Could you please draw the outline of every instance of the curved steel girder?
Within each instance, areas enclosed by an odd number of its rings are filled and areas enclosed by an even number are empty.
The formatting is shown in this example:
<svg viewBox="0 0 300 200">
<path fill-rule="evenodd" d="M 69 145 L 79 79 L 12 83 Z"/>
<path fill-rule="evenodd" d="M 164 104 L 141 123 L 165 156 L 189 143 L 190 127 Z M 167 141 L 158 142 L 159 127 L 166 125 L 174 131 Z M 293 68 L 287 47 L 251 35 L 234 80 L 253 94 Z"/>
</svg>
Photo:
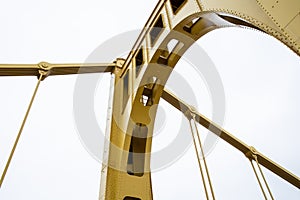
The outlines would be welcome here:
<svg viewBox="0 0 300 200">
<path fill-rule="evenodd" d="M 105 196 L 101 190 L 101 197 L 107 199 L 123 199 L 127 193 L 131 197 L 145 199 L 152 199 L 150 164 L 151 147 L 154 123 L 158 104 L 163 91 L 164 86 L 175 65 L 186 50 L 201 36 L 212 30 L 226 26 L 234 26 L 234 24 L 230 23 L 213 13 L 200 13 L 189 17 L 175 27 L 175 30 L 184 30 L 184 33 L 163 29 L 156 40 L 155 44 L 148 46 L 145 44 L 150 44 L 149 40 L 142 42 L 147 53 L 149 60 L 145 60 L 145 64 L 139 71 L 139 75 L 130 67 L 124 67 L 116 73 L 114 107 L 111 128 L 110 141 L 111 145 L 108 157 L 108 167 L 105 168 L 101 185 L 101 188 L 105 188 Z M 142 172 L 133 170 L 129 174 L 126 168 L 128 164 L 130 148 L 130 144 L 134 138 L 132 136 L 137 126 L 148 128 L 146 140 L 143 144 L 144 154 L 143 176 L 137 179 L 135 175 Z M 166 58 L 167 43 L 174 38 L 185 44 L 178 48 L 174 48 Z M 190 23 L 193 19 L 200 17 L 200 19 L 187 31 L 183 29 L 186 24 Z M 117 145 L 122 151 L 114 151 L 114 145 Z M 134 66 L 133 59 L 126 65 Z M 144 95 L 148 97 L 147 102 L 143 102 Z M 116 182 L 119 178 L 123 182 Z M 149 88 L 150 93 L 146 93 Z M 122 102 L 124 99 L 128 102 Z M 120 166 L 116 170 L 116 166 Z M 131 188 L 139 188 L 134 190 Z M 114 191 L 118 191 L 117 195 Z M 132 94 L 127 97 L 127 94 Z M 151 52 L 154 48 L 156 50 Z"/>
<path fill-rule="evenodd" d="M 132 88 L 132 104 L 128 103 L 123 114 L 125 125 L 121 128 L 130 134 L 137 123 L 148 125 L 149 131 L 153 131 L 154 122 L 156 114 L 157 104 L 158 104 L 165 85 L 173 69 L 181 57 L 190 46 L 199 38 L 209 32 L 216 29 L 226 27 L 233 27 L 237 25 L 225 20 L 230 18 L 224 18 L 215 13 L 203 12 L 193 14 L 187 17 L 174 27 L 173 31 L 164 28 L 156 40 L 156 44 L 152 46 L 146 46 L 150 43 L 149 38 L 145 41 L 141 40 L 139 46 L 144 46 L 144 49 L 149 58 L 145 63 L 138 76 L 134 81 L 134 85 Z M 151 86 L 151 105 L 144 105 L 141 101 L 142 96 Z M 184 44 L 178 49 L 174 48 L 172 52 L 168 52 L 168 44 L 173 38 Z M 132 51 L 132 57 L 129 57 L 130 61 L 125 62 L 121 76 L 124 77 L 124 74 L 128 72 L 129 68 L 128 66 L 133 66 L 133 62 L 136 50 Z M 249 25 L 247 23 L 237 19 L 234 22 L 245 25 Z M 151 139 L 147 140 L 147 146 L 151 147 Z M 192 26 L 186 26 L 196 19 Z M 153 133 L 149 132 L 147 137 L 151 137 Z M 151 30 L 151 28 L 144 33 L 148 34 Z M 148 171 L 151 166 L 145 166 Z M 149 84 L 149 80 L 154 80 L 154 81 Z M 166 51 L 169 56 L 166 56 Z M 149 147 L 149 152 L 152 150 Z"/>
<path fill-rule="evenodd" d="M 257 27 L 265 32 L 281 41 L 297 54 L 300 55 L 300 1 L 296 0 L 279 0 L 275 1 L 265 0 L 243 0 L 239 1 L 231 0 L 197 0 L 201 3 L 203 11 L 209 11 L 221 13 L 225 13 L 243 19 L 253 25 Z"/>
<path fill-rule="evenodd" d="M 180 11 L 176 13 L 172 12 L 170 1 L 167 0 L 159 2 L 146 24 L 144 29 L 138 38 L 131 52 L 128 56 L 123 66 L 122 72 L 118 75 L 121 79 L 130 72 L 132 78 L 131 95 L 123 113 L 120 117 L 125 121 L 123 129 L 130 135 L 136 124 L 143 124 L 147 126 L 149 131 L 147 141 L 145 145 L 147 148 L 145 153 L 151 153 L 151 147 L 154 122 L 156 114 L 157 107 L 152 105 L 158 104 L 163 92 L 164 86 L 172 70 L 183 54 L 197 39 L 209 32 L 218 28 L 230 27 L 238 25 L 250 27 L 267 33 L 275 37 L 288 46 L 299 55 L 299 45 L 294 38 L 287 34 L 287 29 L 281 29 L 255 1 L 238 1 L 228 0 L 218 5 L 224 5 L 224 7 L 209 7 L 209 5 L 217 4 L 221 2 L 216 0 L 208 3 L 203 1 L 184 1 Z M 137 55 L 140 49 L 144 49 L 146 57 L 138 74 L 132 72 L 136 64 Z M 179 48 L 175 47 L 170 53 L 167 45 L 172 39 L 176 39 L 178 42 L 184 44 Z M 147 104 L 143 105 L 141 101 L 145 92 L 150 88 L 148 94 L 151 99 L 151 104 Z M 145 170 L 150 171 L 150 163 L 147 159 Z M 125 145 L 124 150 L 129 152 L 129 147 Z M 163 30 L 154 30 L 156 27 L 163 28 Z M 156 80 L 154 81 L 149 84 L 149 80 Z M 163 65 L 168 67 L 163 69 Z M 121 185 L 117 186 L 121 189 Z"/>
<path fill-rule="evenodd" d="M 193 14 L 199 13 L 212 12 L 216 13 L 228 19 L 235 24 L 251 27 L 262 31 L 276 38 L 297 54 L 300 55 L 300 1 L 296 0 L 279 0 L 275 1 L 261 0 L 243 0 L 239 1 L 233 0 L 197 0 L 193 1 L 189 0 L 183 1 L 184 2 L 177 13 L 172 13 L 172 4 L 170 0 L 160 0 L 145 25 L 144 29 L 140 34 L 133 47 L 133 51 L 128 56 L 125 63 L 125 67 L 126 69 L 136 53 L 135 49 L 139 49 L 143 41 L 149 33 L 149 28 L 153 27 L 156 19 L 159 15 L 163 14 L 166 16 L 168 23 L 168 28 L 173 29 L 185 19 Z"/>
</svg>

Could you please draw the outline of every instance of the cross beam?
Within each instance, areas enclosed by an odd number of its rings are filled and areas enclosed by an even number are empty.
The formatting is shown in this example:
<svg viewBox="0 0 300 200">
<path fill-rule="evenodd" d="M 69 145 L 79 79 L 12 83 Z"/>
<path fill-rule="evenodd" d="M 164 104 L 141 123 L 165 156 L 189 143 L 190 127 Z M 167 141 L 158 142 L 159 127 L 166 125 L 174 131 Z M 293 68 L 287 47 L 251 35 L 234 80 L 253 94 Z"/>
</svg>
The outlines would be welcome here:
<svg viewBox="0 0 300 200">
<path fill-rule="evenodd" d="M 118 66 L 118 62 L 110 63 L 80 63 L 58 64 L 53 64 L 45 62 L 41 62 L 37 64 L 0 64 L 0 76 L 39 76 L 39 70 L 48 71 L 47 76 L 56 75 L 80 74 L 89 73 L 95 73 L 112 72 L 115 67 Z"/>
</svg>

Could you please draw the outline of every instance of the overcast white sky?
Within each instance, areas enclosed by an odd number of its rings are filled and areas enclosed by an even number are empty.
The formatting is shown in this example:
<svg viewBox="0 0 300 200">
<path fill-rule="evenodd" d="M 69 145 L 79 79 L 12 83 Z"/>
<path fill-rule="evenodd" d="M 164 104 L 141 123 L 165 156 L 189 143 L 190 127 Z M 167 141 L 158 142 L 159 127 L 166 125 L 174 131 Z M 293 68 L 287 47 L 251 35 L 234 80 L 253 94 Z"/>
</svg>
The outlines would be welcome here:
<svg viewBox="0 0 300 200">
<path fill-rule="evenodd" d="M 235 29 L 216 30 L 197 41 L 207 52 L 214 62 L 221 76 L 225 90 L 226 100 L 226 120 L 224 126 L 236 136 L 299 176 L 300 168 L 298 149 L 300 138 L 298 133 L 299 113 L 300 58 L 275 39 L 255 31 Z M 4 183 L 0 191 L 0 199 L 9 200 L 30 199 L 34 200 L 55 199 L 62 200 L 69 199 L 98 199 L 100 179 L 100 163 L 93 159 L 81 144 L 73 119 L 73 90 L 77 75 L 73 76 L 49 77 L 42 83 Z M 54 63 L 67 62 L 83 62 L 94 49 L 109 38 L 122 32 L 143 27 L 157 1 L 133 1 L 60 0 L 30 0 L 26 1 L 13 0 L 0 2 L 0 63 L 35 63 L 46 61 Z M 263 199 L 249 163 L 242 154 L 220 140 L 208 158 L 208 163 L 217 199 Z M 36 82 L 36 77 L 0 77 L 0 84 L 0 170 L 2 171 L 23 117 Z M 152 174 L 154 199 L 199 199 L 205 195 L 201 192 L 201 181 L 193 148 L 190 148 L 182 158 L 169 167 Z M 159 110 L 166 116 L 164 124 L 153 142 L 153 151 L 166 147 L 175 132 L 172 120 L 181 119 L 181 115 L 172 108 L 165 104 Z M 300 199 L 300 191 L 266 170 L 264 170 L 268 181 L 276 199 Z M 99 85 L 96 94 L 95 112 L 99 112 L 99 124 L 104 131 L 106 113 L 109 75 L 105 75 Z M 195 87 L 199 111 L 208 115 L 211 111 L 210 97 L 202 80 L 190 74 L 186 80 Z M 175 69 L 186 78 L 188 64 L 182 61 Z"/>
</svg>

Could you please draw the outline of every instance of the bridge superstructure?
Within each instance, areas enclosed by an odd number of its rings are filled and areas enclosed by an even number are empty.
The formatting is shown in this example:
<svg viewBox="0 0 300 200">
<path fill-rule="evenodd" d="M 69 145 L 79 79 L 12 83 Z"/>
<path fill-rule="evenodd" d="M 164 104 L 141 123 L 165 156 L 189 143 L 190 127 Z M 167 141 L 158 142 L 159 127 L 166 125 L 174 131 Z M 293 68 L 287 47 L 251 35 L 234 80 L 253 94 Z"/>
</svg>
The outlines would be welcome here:
<svg viewBox="0 0 300 200">
<path fill-rule="evenodd" d="M 102 168 L 102 176 L 100 194 L 100 199 L 145 200 L 153 198 L 152 192 L 150 163 L 152 138 L 157 107 L 161 98 L 164 99 L 184 114 L 190 122 L 202 177 L 207 199 L 215 199 L 212 185 L 209 176 L 207 163 L 200 158 L 203 151 L 196 123 L 200 124 L 240 151 L 249 159 L 262 190 L 265 199 L 274 198 L 260 168 L 261 165 L 270 170 L 294 186 L 300 189 L 300 178 L 269 159 L 253 147 L 247 145 L 209 119 L 202 115 L 177 97 L 163 89 L 173 69 L 184 53 L 202 36 L 216 29 L 230 27 L 252 28 L 266 33 L 278 39 L 300 56 L 300 2 L 296 0 L 280 0 L 276 1 L 260 0 L 242 1 L 226 0 L 222 1 L 216 0 L 162 0 L 158 3 L 126 59 L 118 59 L 113 63 L 63 64 L 52 64 L 43 62 L 35 65 L 0 65 L 0 76 L 38 76 L 39 78 L 36 89 L 15 143 L 7 165 L 1 179 L 2 183 L 20 136 L 36 92 L 41 81 L 48 76 L 82 73 L 113 73 L 115 78 L 114 95 L 111 117 L 110 134 L 110 143 L 105 155 L 107 159 Z M 263 189 L 262 184 L 266 185 L 267 191 Z M 254 166 L 253 162 L 258 165 L 257 171 Z"/>
</svg>

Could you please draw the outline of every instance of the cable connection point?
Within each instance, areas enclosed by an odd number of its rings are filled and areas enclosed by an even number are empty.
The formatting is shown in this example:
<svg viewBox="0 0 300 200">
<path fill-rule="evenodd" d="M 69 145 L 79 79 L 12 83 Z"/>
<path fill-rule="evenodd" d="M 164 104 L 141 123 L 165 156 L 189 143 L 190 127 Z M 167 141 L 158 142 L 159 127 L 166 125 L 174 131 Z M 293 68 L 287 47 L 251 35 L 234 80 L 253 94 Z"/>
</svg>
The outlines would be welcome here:
<svg viewBox="0 0 300 200">
<path fill-rule="evenodd" d="M 250 150 L 246 153 L 245 154 L 246 157 L 252 160 L 256 160 L 258 153 L 258 151 L 252 146 L 250 146 Z"/>
<path fill-rule="evenodd" d="M 50 73 L 50 72 L 52 68 L 52 65 L 50 63 L 46 62 L 42 62 L 38 63 L 38 66 L 40 70 L 38 70 L 39 74 L 38 79 L 39 79 L 41 75 L 42 77 L 41 81 L 42 79 L 42 81 L 51 74 Z"/>
</svg>

